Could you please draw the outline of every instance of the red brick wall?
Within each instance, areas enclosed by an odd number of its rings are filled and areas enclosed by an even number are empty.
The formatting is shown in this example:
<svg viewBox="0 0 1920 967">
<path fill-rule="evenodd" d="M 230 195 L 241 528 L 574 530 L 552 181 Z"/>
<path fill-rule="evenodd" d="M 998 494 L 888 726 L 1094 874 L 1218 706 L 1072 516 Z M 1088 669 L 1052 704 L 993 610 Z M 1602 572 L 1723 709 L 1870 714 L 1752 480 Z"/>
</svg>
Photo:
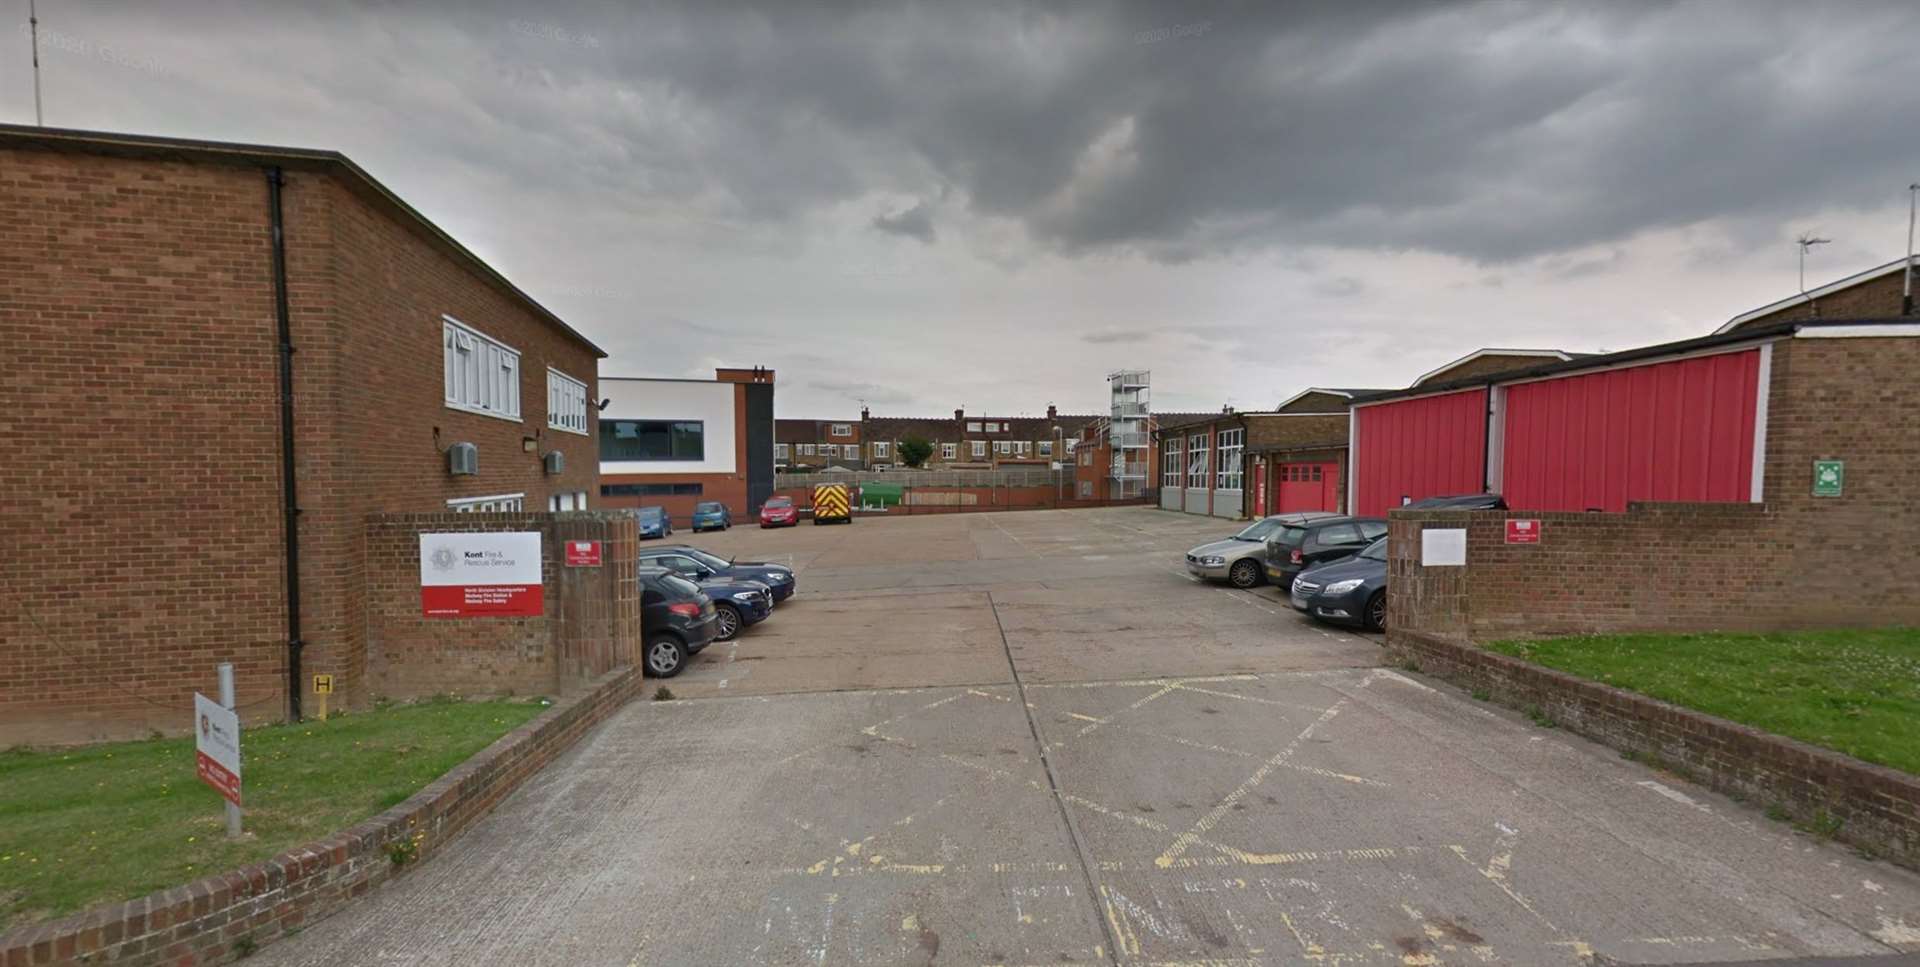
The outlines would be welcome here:
<svg viewBox="0 0 1920 967">
<path fill-rule="evenodd" d="M 12 456 L 0 464 L 0 673 L 0 744 L 79 740 L 182 728 L 195 689 L 214 693 L 214 664 L 232 660 L 247 719 L 277 717 L 284 670 L 276 349 L 264 179 L 256 170 L 0 150 L 0 338 L 11 352 L 0 435 Z"/>
<path fill-rule="evenodd" d="M 1762 630 L 1802 627 L 1920 624 L 1920 508 L 1913 491 L 1920 474 L 1920 390 L 1909 377 L 1920 370 L 1920 338 L 1786 339 L 1773 344 L 1763 504 L 1633 504 L 1625 514 L 1392 512 L 1388 624 L 1414 631 L 1479 638 L 1619 631 Z M 1420 531 L 1436 525 L 1468 529 L 1467 567 L 1420 567 Z M 1842 459 L 1846 464 L 1845 494 L 1834 499 L 1811 496 L 1815 459 Z M 1540 544 L 1506 545 L 1504 521 L 1511 516 L 1541 520 Z"/>
<path fill-rule="evenodd" d="M 0 743 L 86 740 L 179 729 L 191 691 L 209 688 L 216 662 L 235 661 L 241 703 L 253 720 L 284 712 L 286 634 L 280 488 L 277 356 L 265 177 L 258 167 L 3 149 L 0 160 L 0 334 L 17 353 L 1 435 L 23 456 L 0 470 L 0 544 L 17 551 L 0 561 L 0 581 L 13 599 L 0 612 Z M 528 509 L 544 509 L 549 493 L 584 491 L 598 504 L 595 438 L 546 430 L 546 365 L 594 385 L 593 351 L 548 323 L 455 255 L 321 171 L 289 170 L 283 199 L 292 324 L 306 672 L 333 672 L 348 704 L 361 702 L 366 657 L 361 526 L 367 513 L 442 510 L 453 496 L 525 492 Z M 522 421 L 515 423 L 449 409 L 442 402 L 440 315 L 447 312 L 521 351 Z M 462 440 L 479 444 L 481 473 L 468 479 L 447 476 L 441 447 Z M 537 459 L 548 448 L 566 453 L 567 473 L 546 478 Z M 538 436 L 535 453 L 522 452 L 521 437 Z"/>
<path fill-rule="evenodd" d="M 1903 273 L 1897 272 L 1858 284 L 1819 299 L 1815 306 L 1799 303 L 1743 323 L 1739 328 L 1743 330 L 1777 323 L 1813 319 L 1815 307 L 1821 319 L 1843 319 L 1889 318 L 1899 316 L 1902 308 Z"/>
<path fill-rule="evenodd" d="M 636 508 L 644 506 L 658 506 L 664 508 L 677 528 L 690 528 L 694 505 L 700 501 L 717 500 L 727 505 L 736 524 L 751 520 L 748 510 L 748 487 L 744 471 L 737 473 L 636 475 L 630 474 L 609 474 L 601 478 L 600 485 L 700 483 L 703 492 L 697 496 L 635 496 L 613 495 L 600 497 L 596 486 L 597 505 L 606 508 Z"/>
<path fill-rule="evenodd" d="M 632 664 L 641 632 L 637 582 L 637 521 L 622 511 L 556 514 L 408 514 L 375 516 L 365 524 L 368 664 L 366 686 L 371 695 L 406 699 L 445 693 L 464 695 L 554 695 L 568 692 L 622 664 Z M 452 618 L 423 616 L 420 587 L 420 533 L 535 531 L 542 535 L 545 614 L 540 617 Z M 566 567 L 564 543 L 569 540 L 601 540 L 603 563 L 598 567 Z"/>
</svg>

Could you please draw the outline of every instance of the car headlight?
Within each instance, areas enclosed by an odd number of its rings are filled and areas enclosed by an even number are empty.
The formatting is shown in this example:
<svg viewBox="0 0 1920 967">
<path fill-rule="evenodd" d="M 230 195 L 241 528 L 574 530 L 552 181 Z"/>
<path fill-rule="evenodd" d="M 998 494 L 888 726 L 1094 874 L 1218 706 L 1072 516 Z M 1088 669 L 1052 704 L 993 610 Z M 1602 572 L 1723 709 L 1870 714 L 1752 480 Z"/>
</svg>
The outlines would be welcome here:
<svg viewBox="0 0 1920 967">
<path fill-rule="evenodd" d="M 1350 579 L 1331 583 L 1323 589 L 1323 593 L 1330 595 L 1337 595 L 1350 592 L 1364 584 L 1364 579 Z"/>
<path fill-rule="evenodd" d="M 753 601 L 758 597 L 757 592 L 748 591 L 732 593 L 731 597 L 736 600 L 743 601 Z"/>
<path fill-rule="evenodd" d="M 792 580 L 792 573 L 785 571 L 774 571 L 770 573 L 770 578 L 777 583 L 785 583 Z"/>
<path fill-rule="evenodd" d="M 1201 558 L 1199 563 L 1204 566 L 1221 566 L 1225 564 L 1225 557 L 1217 556 L 1207 556 Z"/>
</svg>

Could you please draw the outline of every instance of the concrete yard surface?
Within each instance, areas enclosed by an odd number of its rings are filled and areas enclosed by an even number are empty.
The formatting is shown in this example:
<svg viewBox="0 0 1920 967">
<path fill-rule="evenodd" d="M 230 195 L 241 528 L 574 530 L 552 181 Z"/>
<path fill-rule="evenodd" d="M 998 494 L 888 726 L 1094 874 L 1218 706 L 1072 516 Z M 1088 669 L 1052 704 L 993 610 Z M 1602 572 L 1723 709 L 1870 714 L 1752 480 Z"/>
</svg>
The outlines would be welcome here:
<svg viewBox="0 0 1920 967">
<path fill-rule="evenodd" d="M 268 964 L 1513 964 L 1679 964 L 1889 956 L 1920 951 L 1920 876 L 1813 839 L 1729 800 L 1381 661 L 1373 638 L 1309 624 L 1268 589 L 1240 593 L 1186 578 L 1180 552 L 1235 525 L 1144 508 L 861 519 L 851 526 L 701 535 L 702 547 L 797 565 L 801 592 L 736 645 L 718 644 L 670 686 L 679 699 L 630 704 L 444 851 L 356 905 L 253 957 Z"/>
</svg>

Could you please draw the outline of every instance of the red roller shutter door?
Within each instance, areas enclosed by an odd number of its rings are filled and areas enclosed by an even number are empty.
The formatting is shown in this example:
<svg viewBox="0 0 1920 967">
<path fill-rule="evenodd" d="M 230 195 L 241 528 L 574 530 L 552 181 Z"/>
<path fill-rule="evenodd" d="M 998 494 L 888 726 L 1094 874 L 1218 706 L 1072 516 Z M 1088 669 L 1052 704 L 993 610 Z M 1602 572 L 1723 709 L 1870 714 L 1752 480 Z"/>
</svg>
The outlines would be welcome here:
<svg viewBox="0 0 1920 967">
<path fill-rule="evenodd" d="M 1338 463 L 1280 463 L 1275 469 L 1279 480 L 1277 488 L 1277 513 L 1337 510 L 1340 479 Z"/>
<path fill-rule="evenodd" d="M 1622 512 L 1630 501 L 1735 502 L 1750 500 L 1760 351 L 1750 350 L 1518 384 L 1506 388 L 1502 489 L 1514 509 Z"/>
<path fill-rule="evenodd" d="M 1484 491 L 1487 390 L 1479 389 L 1365 406 L 1355 409 L 1354 473 L 1356 487 L 1353 514 L 1378 517 L 1400 504 L 1403 496 L 1416 500 L 1430 496 L 1479 493 Z"/>
</svg>

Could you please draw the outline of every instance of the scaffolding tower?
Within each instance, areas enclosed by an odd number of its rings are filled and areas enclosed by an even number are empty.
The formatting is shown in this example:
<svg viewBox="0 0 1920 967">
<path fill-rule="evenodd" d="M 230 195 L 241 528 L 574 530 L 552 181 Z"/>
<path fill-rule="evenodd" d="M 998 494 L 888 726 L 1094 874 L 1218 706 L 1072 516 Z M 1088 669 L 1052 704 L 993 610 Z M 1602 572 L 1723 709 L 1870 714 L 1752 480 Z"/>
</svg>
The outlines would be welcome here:
<svg viewBox="0 0 1920 967">
<path fill-rule="evenodd" d="M 1108 434 L 1111 455 L 1109 496 L 1115 500 L 1145 496 L 1148 487 L 1149 449 L 1151 445 L 1150 426 L 1150 371 L 1123 370 L 1109 374 L 1111 406 Z"/>
</svg>

